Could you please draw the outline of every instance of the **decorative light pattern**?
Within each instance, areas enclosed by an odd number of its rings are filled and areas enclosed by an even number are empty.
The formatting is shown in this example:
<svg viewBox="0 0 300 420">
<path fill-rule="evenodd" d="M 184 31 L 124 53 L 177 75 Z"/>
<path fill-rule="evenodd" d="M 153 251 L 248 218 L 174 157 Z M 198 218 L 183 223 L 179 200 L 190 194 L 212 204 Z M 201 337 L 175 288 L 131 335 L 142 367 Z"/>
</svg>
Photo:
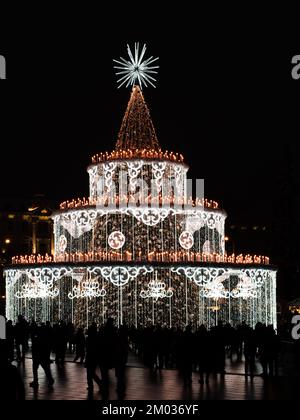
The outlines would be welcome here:
<svg viewBox="0 0 300 420">
<path fill-rule="evenodd" d="M 35 282 L 32 284 L 24 284 L 21 286 L 21 290 L 19 290 L 15 293 L 15 297 L 19 299 L 26 298 L 30 299 L 47 298 L 54 298 L 58 296 L 59 294 L 59 290 L 58 288 L 51 285 L 52 286 L 39 282 Z"/>
<path fill-rule="evenodd" d="M 182 232 L 179 238 L 179 242 L 182 248 L 187 249 L 187 250 L 193 247 L 194 244 L 194 240 L 193 236 L 190 232 L 186 231 L 185 231 L 183 232 Z"/>
<path fill-rule="evenodd" d="M 146 51 L 146 45 L 145 43 L 140 53 L 139 48 L 139 43 L 135 43 L 134 48 L 134 53 L 132 53 L 130 48 L 127 43 L 127 49 L 129 60 L 124 58 L 120 57 L 120 60 L 112 60 L 119 65 L 113 67 L 118 70 L 121 70 L 116 72 L 116 76 L 121 76 L 118 80 L 119 85 L 118 88 L 126 84 L 126 87 L 131 86 L 138 84 L 142 88 L 143 85 L 147 87 L 147 83 L 154 87 L 156 86 L 152 83 L 157 80 L 151 75 L 157 73 L 156 69 L 160 67 L 156 65 L 152 66 L 153 63 L 159 59 L 151 57 L 143 61 L 144 56 Z"/>
<path fill-rule="evenodd" d="M 125 322 L 129 325 L 141 325 L 150 322 L 178 326 L 183 326 L 189 323 L 195 327 L 204 323 L 209 327 L 215 325 L 219 319 L 236 325 L 244 321 L 253 326 L 259 321 L 276 326 L 276 272 L 269 268 L 255 268 L 248 265 L 234 268 L 221 265 L 217 267 L 203 266 L 162 264 L 154 266 L 149 265 L 90 265 L 86 266 L 78 264 L 72 267 L 67 266 L 64 271 L 56 266 L 53 276 L 53 290 L 49 275 L 39 289 L 34 288 L 33 282 L 38 284 L 39 280 L 31 280 L 28 268 L 18 268 L 13 274 L 12 269 L 4 270 L 7 281 L 7 319 L 15 319 L 19 313 L 23 313 L 26 317 L 44 321 L 48 320 L 55 322 L 60 319 L 73 320 L 80 325 L 101 319 L 103 323 L 107 316 L 115 316 L 119 324 Z M 163 287 L 164 280 L 153 279 L 154 271 L 160 279 L 168 279 L 169 286 Z M 43 273 L 50 274 L 54 268 L 46 266 Z M 148 292 L 153 299 L 141 298 Z M 160 297 L 171 297 L 173 291 L 172 299 L 160 299 Z M 59 289 L 59 294 L 56 296 L 55 286 Z M 164 291 L 169 291 L 166 296 L 162 296 Z M 155 302 L 155 307 L 151 306 L 151 301 Z M 30 275 L 35 275 L 33 270 Z"/>
<path fill-rule="evenodd" d="M 72 237 L 78 238 L 83 234 L 93 229 L 97 220 L 106 215 L 121 214 L 130 216 L 134 216 L 137 220 L 142 222 L 146 225 L 153 226 L 159 223 L 168 217 L 176 215 L 184 217 L 192 216 L 196 216 L 203 220 L 203 225 L 208 227 L 206 229 L 213 229 L 207 224 L 206 211 L 193 209 L 183 210 L 179 208 L 163 207 L 159 207 L 132 207 L 110 208 L 101 208 L 70 211 L 64 214 L 59 214 L 54 216 L 54 220 L 57 228 L 61 226 L 69 232 Z M 216 224 L 220 222 L 222 225 L 226 215 L 216 213 L 209 220 L 214 219 Z"/>
<path fill-rule="evenodd" d="M 67 247 L 67 237 L 66 239 L 65 235 L 61 235 L 59 238 L 59 251 L 60 253 L 64 253 Z"/>
<path fill-rule="evenodd" d="M 123 233 L 119 231 L 115 231 L 111 233 L 108 238 L 108 243 L 111 248 L 116 249 L 120 249 L 124 246 L 125 242 L 125 237 Z"/>
<path fill-rule="evenodd" d="M 111 267 L 106 266 L 100 267 L 88 268 L 88 271 L 93 274 L 100 274 L 104 278 L 109 281 L 114 285 L 120 287 L 126 285 L 129 281 L 135 279 L 138 275 L 142 275 L 153 272 L 153 268 L 144 266 L 136 267 L 131 267 L 119 266 Z"/>
<path fill-rule="evenodd" d="M 80 298 L 90 298 L 88 299 L 99 297 L 103 297 L 106 295 L 106 291 L 104 288 L 100 288 L 100 285 L 98 281 L 92 280 L 94 281 L 84 281 L 73 287 L 72 291 L 68 293 L 68 295 L 69 299 Z"/>
<path fill-rule="evenodd" d="M 156 273 L 155 280 L 151 280 L 148 284 L 146 290 L 143 289 L 140 294 L 141 298 L 145 299 L 150 298 L 152 298 L 156 300 L 156 301 L 161 298 L 171 298 L 173 295 L 173 291 L 170 287 L 166 290 L 166 285 L 164 282 L 160 281 L 157 280 L 157 271 Z"/>
</svg>

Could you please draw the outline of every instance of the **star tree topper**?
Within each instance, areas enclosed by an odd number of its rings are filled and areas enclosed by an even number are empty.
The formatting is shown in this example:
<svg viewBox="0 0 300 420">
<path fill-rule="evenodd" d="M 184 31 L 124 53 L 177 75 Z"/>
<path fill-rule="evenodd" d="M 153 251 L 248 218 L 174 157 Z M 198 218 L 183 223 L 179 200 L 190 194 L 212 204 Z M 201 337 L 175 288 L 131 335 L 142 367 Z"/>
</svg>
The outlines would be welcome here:
<svg viewBox="0 0 300 420">
<path fill-rule="evenodd" d="M 134 43 L 134 56 L 128 44 L 127 45 L 127 49 L 129 60 L 124 58 L 120 57 L 120 60 L 112 60 L 119 65 L 113 67 L 118 70 L 121 70 L 116 72 L 116 76 L 122 76 L 116 81 L 119 83 L 118 88 L 122 87 L 126 82 L 126 87 L 130 86 L 139 85 L 142 90 L 143 85 L 148 88 L 147 82 L 148 83 L 155 88 L 154 82 L 157 80 L 151 75 L 157 73 L 156 69 L 160 67 L 158 65 L 152 66 L 153 63 L 158 60 L 158 57 L 156 58 L 151 57 L 143 61 L 144 56 L 146 51 L 146 45 L 145 43 L 142 49 L 139 53 L 139 43 Z"/>
</svg>

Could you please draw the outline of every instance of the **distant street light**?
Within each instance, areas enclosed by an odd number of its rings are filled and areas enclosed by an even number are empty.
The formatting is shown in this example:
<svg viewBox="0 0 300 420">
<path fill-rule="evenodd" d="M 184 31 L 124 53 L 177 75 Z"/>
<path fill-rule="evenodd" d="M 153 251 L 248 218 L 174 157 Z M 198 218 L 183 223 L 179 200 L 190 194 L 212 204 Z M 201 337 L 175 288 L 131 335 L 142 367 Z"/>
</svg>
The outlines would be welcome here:
<svg viewBox="0 0 300 420">
<path fill-rule="evenodd" d="M 227 236 L 224 237 L 225 242 L 231 242 L 232 244 L 232 253 L 235 254 L 235 243 L 233 239 Z"/>
</svg>

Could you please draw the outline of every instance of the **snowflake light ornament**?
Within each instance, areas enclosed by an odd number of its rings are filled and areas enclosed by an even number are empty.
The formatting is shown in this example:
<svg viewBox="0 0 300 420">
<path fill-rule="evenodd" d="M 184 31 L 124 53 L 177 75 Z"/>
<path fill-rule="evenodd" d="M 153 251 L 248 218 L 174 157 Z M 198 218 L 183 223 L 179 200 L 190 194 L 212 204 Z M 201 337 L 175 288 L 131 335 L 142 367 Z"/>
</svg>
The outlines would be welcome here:
<svg viewBox="0 0 300 420">
<path fill-rule="evenodd" d="M 134 55 L 132 52 L 128 44 L 127 45 L 127 49 L 129 60 L 124 58 L 120 57 L 120 61 L 114 59 L 113 61 L 119 65 L 113 67 L 118 70 L 121 70 L 116 72 L 116 76 L 121 76 L 117 81 L 119 84 L 118 89 L 126 83 L 126 87 L 131 86 L 138 84 L 142 90 L 142 86 L 148 87 L 147 83 L 154 87 L 156 86 L 152 83 L 157 81 L 151 74 L 155 74 L 157 73 L 156 69 L 160 67 L 151 65 L 159 58 L 153 58 L 153 56 L 143 61 L 142 61 L 146 51 L 146 45 L 145 43 L 140 53 L 139 51 L 139 43 L 135 43 L 134 48 Z"/>
</svg>

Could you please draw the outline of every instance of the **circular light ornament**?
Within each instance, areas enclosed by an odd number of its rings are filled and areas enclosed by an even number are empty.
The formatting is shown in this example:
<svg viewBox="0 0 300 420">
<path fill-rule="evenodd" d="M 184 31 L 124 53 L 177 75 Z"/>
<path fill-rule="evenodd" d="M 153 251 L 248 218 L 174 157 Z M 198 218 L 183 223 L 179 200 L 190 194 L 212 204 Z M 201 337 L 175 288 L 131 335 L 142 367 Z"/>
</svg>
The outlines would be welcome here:
<svg viewBox="0 0 300 420">
<path fill-rule="evenodd" d="M 128 283 L 130 276 L 128 270 L 125 268 L 127 267 L 114 267 L 111 272 L 110 275 L 110 279 L 113 285 L 114 284 L 116 286 L 121 287 Z"/>
<path fill-rule="evenodd" d="M 187 250 L 193 247 L 194 243 L 194 239 L 192 233 L 188 231 L 183 231 L 180 236 L 179 238 L 179 242 L 182 248 L 186 249 Z"/>
<path fill-rule="evenodd" d="M 59 249 L 60 253 L 64 253 L 66 249 L 67 245 L 67 238 L 63 235 L 62 234 L 59 238 Z"/>
<path fill-rule="evenodd" d="M 119 231 L 115 231 L 111 233 L 108 238 L 108 243 L 111 248 L 116 249 L 120 249 L 124 246 L 125 242 L 125 237 L 123 233 Z"/>
</svg>

